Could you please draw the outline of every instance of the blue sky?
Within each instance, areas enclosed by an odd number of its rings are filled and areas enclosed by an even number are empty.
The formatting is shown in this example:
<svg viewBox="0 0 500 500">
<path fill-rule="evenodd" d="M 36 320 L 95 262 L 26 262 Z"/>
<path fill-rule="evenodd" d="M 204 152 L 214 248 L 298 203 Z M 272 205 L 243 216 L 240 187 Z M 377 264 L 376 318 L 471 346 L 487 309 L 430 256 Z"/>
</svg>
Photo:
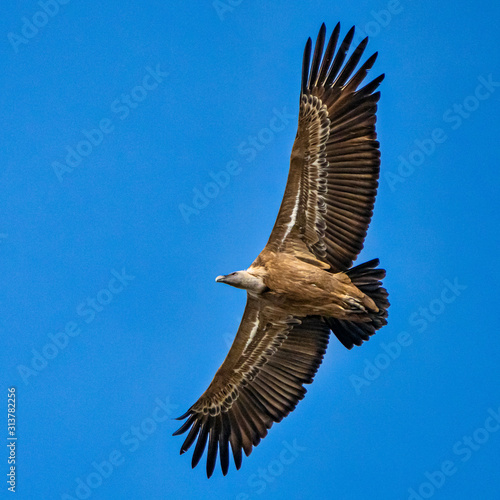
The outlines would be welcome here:
<svg viewBox="0 0 500 500">
<path fill-rule="evenodd" d="M 499 498 L 500 415 L 498 313 L 498 225 L 500 77 L 499 3 L 440 2 L 405 0 L 275 2 L 229 0 L 171 4 L 148 1 L 133 4 L 41 1 L 5 6 L 0 22 L 2 71 L 0 81 L 2 134 L 0 152 L 0 298 L 3 347 L 0 354 L 4 416 L 9 386 L 17 389 L 17 499 L 308 498 L 446 499 Z M 273 428 L 237 473 L 232 465 L 227 478 L 219 470 L 207 481 L 203 466 L 191 471 L 189 455 L 179 456 L 182 439 L 170 436 L 179 423 L 170 419 L 182 413 L 201 395 L 225 356 L 244 309 L 245 293 L 213 282 L 215 276 L 248 267 L 267 241 L 283 194 L 296 124 L 302 50 L 308 36 L 315 37 L 323 20 L 329 32 L 341 20 L 343 34 L 354 24 L 371 37 L 366 54 L 380 51 L 372 76 L 385 72 L 377 124 L 382 155 L 381 180 L 374 216 L 359 263 L 377 256 L 387 271 L 386 285 L 391 301 L 389 324 L 362 347 L 348 351 L 333 337 L 322 367 L 296 411 Z M 280 117 L 281 130 L 266 133 L 274 116 Z M 4 441 L 1 471 L 6 478 L 8 452 Z M 0 496 L 8 498 L 7 484 L 2 480 Z"/>
</svg>

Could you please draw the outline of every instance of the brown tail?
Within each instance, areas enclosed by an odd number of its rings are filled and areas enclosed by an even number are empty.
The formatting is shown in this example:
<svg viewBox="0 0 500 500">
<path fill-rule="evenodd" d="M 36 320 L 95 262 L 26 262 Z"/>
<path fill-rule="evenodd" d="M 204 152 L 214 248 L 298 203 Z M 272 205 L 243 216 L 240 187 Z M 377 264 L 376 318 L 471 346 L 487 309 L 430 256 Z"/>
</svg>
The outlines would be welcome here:
<svg viewBox="0 0 500 500">
<path fill-rule="evenodd" d="M 388 308 L 390 304 L 387 299 L 388 295 L 387 291 L 382 286 L 381 280 L 385 277 L 386 273 L 384 269 L 377 268 L 379 262 L 378 258 L 352 268 L 346 272 L 353 284 L 372 299 L 378 307 L 379 312 L 370 314 L 370 322 L 355 322 L 347 320 L 341 320 L 334 318 L 323 318 L 332 331 L 346 348 L 350 349 L 355 345 L 360 345 L 383 326 L 387 324 Z"/>
</svg>

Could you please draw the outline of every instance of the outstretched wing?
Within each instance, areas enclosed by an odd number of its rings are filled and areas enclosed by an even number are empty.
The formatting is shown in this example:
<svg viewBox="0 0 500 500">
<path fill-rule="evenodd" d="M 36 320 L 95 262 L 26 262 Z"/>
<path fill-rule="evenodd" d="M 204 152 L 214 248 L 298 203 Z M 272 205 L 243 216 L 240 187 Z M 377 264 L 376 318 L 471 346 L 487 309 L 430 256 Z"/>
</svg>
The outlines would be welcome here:
<svg viewBox="0 0 500 500">
<path fill-rule="evenodd" d="M 290 251 L 300 240 L 315 257 L 330 264 L 333 271 L 343 271 L 349 268 L 361 250 L 371 218 L 378 184 L 380 157 L 375 129 L 377 103 L 381 94 L 374 91 L 383 79 L 381 75 L 363 87 L 359 88 L 376 59 L 376 52 L 355 72 L 367 43 L 366 37 L 343 64 L 354 35 L 354 27 L 349 31 L 335 54 L 340 28 L 339 24 L 335 27 L 324 53 L 325 29 L 324 23 L 320 29 L 311 65 L 311 38 L 307 42 L 304 53 L 298 129 L 291 156 L 290 170 L 284 196 L 276 222 L 267 245 L 273 251 Z"/>
<path fill-rule="evenodd" d="M 188 419 L 174 435 L 189 432 L 181 448 L 181 455 L 197 440 L 192 459 L 192 468 L 198 464 L 208 443 L 206 470 L 209 478 L 213 473 L 219 451 L 221 470 L 226 476 L 229 466 L 229 443 L 231 447 L 236 468 L 240 469 L 243 451 L 248 456 L 252 450 L 268 432 L 274 422 L 279 422 L 293 410 L 307 391 L 302 384 L 311 383 L 324 355 L 329 340 L 329 328 L 320 317 L 313 316 L 298 320 L 270 307 L 262 307 L 258 300 L 249 297 L 241 323 L 230 351 L 208 388 L 199 399 L 180 419 Z"/>
</svg>

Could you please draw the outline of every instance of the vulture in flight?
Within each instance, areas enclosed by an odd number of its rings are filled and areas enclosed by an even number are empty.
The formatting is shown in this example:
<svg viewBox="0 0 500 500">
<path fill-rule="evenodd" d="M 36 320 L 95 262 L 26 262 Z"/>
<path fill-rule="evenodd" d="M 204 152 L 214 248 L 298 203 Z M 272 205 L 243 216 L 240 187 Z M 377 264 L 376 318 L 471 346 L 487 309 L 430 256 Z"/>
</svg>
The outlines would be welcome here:
<svg viewBox="0 0 500 500">
<path fill-rule="evenodd" d="M 380 155 L 375 128 L 377 104 L 381 93 L 375 91 L 385 76 L 381 75 L 367 83 L 362 83 L 378 56 L 374 53 L 356 70 L 367 44 L 367 37 L 347 56 L 354 34 L 352 27 L 338 47 L 340 24 L 336 26 L 324 50 L 326 27 L 322 24 L 311 59 L 312 41 L 308 39 L 304 50 L 297 136 L 292 149 L 289 173 L 283 200 L 267 245 L 248 269 L 217 277 L 216 281 L 247 290 L 247 304 L 237 333 L 227 356 L 204 393 L 179 420 L 187 419 L 174 435 L 189 432 L 181 448 L 181 455 L 195 443 L 191 467 L 197 466 L 207 446 L 206 470 L 208 478 L 213 474 L 218 454 L 223 475 L 227 474 L 230 461 L 230 446 L 236 470 L 241 467 L 243 451 L 247 457 L 272 426 L 293 411 L 306 392 L 304 385 L 311 383 L 323 359 L 331 331 L 347 349 L 360 345 L 387 323 L 388 294 L 380 281 L 386 276 L 377 259 L 351 267 L 361 250 L 372 215 L 379 177 Z"/>
</svg>

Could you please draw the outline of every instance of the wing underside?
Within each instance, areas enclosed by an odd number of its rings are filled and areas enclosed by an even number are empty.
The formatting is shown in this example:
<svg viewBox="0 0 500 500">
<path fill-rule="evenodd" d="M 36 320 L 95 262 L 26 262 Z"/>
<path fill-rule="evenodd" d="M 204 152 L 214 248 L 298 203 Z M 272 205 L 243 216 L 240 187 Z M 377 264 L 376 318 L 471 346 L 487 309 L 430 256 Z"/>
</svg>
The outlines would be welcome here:
<svg viewBox="0 0 500 500">
<path fill-rule="evenodd" d="M 350 30 L 336 51 L 340 28 L 336 26 L 324 52 L 325 30 L 324 24 L 320 30 L 311 63 L 311 39 L 307 42 L 304 54 L 298 129 L 291 156 L 289 177 L 281 207 L 267 247 L 275 251 L 286 251 L 291 240 L 301 240 L 315 257 L 328 263 L 335 272 L 344 271 L 350 267 L 361 250 L 372 215 L 378 184 L 380 154 L 375 128 L 377 104 L 380 94 L 375 91 L 385 75 L 378 77 L 361 87 L 369 69 L 374 65 L 377 54 L 372 55 L 356 70 L 367 43 L 365 38 L 345 62 L 354 34 L 354 27 Z"/>
<path fill-rule="evenodd" d="M 196 442 L 192 458 L 192 466 L 196 467 L 207 447 L 207 459 L 206 468 L 208 478 L 212 475 L 218 454 L 223 475 L 227 474 L 230 460 L 229 446 L 236 468 L 240 469 L 243 453 L 248 456 L 252 450 L 267 434 L 274 422 L 279 422 L 293 410 L 306 393 L 305 384 L 311 383 L 324 355 L 329 339 L 329 328 L 321 317 L 313 316 L 300 320 L 267 310 L 260 310 L 257 302 L 249 298 L 243 319 L 232 347 L 209 387 L 196 403 L 179 419 L 188 419 L 174 435 L 189 432 L 181 448 L 181 454 L 185 452 Z"/>
</svg>

